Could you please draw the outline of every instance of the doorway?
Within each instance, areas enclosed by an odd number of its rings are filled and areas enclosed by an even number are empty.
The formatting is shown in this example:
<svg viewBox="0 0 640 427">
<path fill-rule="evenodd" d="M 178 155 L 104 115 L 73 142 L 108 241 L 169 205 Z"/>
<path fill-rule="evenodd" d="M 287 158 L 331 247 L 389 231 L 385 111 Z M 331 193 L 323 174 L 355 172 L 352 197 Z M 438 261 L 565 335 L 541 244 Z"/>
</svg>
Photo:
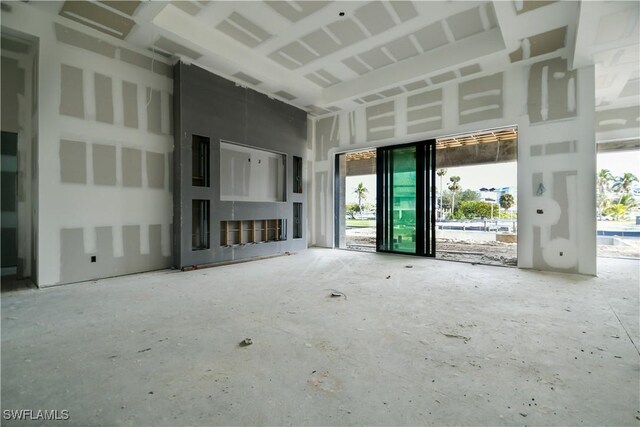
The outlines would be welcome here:
<svg viewBox="0 0 640 427">
<path fill-rule="evenodd" d="M 436 210 L 435 187 L 435 140 L 378 148 L 377 153 L 377 206 L 376 213 L 377 229 L 376 247 L 377 251 L 435 257 L 435 233 Z"/>
</svg>

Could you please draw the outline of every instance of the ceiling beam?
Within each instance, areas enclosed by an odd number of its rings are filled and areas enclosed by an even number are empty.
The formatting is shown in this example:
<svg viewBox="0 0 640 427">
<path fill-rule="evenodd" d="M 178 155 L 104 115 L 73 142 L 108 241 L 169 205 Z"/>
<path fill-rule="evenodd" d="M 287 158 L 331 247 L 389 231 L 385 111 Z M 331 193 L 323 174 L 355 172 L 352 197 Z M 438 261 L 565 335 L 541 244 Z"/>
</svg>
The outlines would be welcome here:
<svg viewBox="0 0 640 427">
<path fill-rule="evenodd" d="M 346 99 L 358 97 L 404 83 L 420 77 L 435 73 L 440 70 L 447 69 L 472 60 L 481 57 L 503 50 L 505 46 L 499 29 L 495 28 L 475 36 L 437 48 L 425 54 L 413 57 L 399 63 L 393 64 L 378 70 L 372 71 L 358 78 L 331 86 L 325 89 L 322 94 L 323 103 L 328 104 Z"/>
</svg>

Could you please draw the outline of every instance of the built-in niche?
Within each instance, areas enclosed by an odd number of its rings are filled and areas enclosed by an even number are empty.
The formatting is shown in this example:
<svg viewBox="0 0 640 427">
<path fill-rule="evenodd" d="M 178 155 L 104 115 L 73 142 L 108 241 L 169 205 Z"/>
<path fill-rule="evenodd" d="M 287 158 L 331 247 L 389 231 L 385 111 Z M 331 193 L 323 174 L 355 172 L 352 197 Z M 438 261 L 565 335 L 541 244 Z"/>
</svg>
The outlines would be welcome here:
<svg viewBox="0 0 640 427">
<path fill-rule="evenodd" d="M 266 220 L 245 220 L 241 221 L 237 220 L 225 221 L 221 221 L 220 226 L 220 246 L 226 247 L 249 244 L 254 244 L 272 242 L 286 240 L 286 219 L 270 219 Z"/>
<path fill-rule="evenodd" d="M 293 193 L 303 193 L 302 186 L 302 166 L 303 162 L 301 157 L 293 156 Z"/>
<path fill-rule="evenodd" d="M 285 183 L 286 169 L 286 156 L 282 154 L 227 142 L 220 142 L 220 201 L 286 202 L 286 187 Z"/>
<path fill-rule="evenodd" d="M 192 251 L 205 250 L 210 248 L 210 233 L 209 218 L 210 200 L 192 200 Z"/>
<path fill-rule="evenodd" d="M 192 135 L 192 185 L 194 186 L 209 187 L 210 183 L 210 140 L 209 138 L 197 135 Z"/>
</svg>

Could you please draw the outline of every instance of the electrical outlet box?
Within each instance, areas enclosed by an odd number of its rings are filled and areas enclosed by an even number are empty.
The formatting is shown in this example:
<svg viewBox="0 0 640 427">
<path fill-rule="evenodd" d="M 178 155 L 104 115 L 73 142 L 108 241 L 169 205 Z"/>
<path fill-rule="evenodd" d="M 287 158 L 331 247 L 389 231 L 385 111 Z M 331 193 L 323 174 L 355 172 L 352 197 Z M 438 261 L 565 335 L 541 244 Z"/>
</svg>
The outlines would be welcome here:
<svg viewBox="0 0 640 427">
<path fill-rule="evenodd" d="M 97 256 L 91 256 L 91 263 L 95 263 L 97 260 Z"/>
</svg>

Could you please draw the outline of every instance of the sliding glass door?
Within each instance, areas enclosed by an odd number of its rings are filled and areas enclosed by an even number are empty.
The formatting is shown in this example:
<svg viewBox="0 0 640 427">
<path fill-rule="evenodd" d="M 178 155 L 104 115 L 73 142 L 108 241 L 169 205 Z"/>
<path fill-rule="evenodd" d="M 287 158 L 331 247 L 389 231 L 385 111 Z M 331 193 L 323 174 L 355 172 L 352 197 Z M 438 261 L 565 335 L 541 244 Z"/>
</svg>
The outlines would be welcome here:
<svg viewBox="0 0 640 427">
<path fill-rule="evenodd" d="M 410 254 L 425 256 L 435 256 L 435 140 L 378 148 L 377 153 L 377 251 Z"/>
</svg>

